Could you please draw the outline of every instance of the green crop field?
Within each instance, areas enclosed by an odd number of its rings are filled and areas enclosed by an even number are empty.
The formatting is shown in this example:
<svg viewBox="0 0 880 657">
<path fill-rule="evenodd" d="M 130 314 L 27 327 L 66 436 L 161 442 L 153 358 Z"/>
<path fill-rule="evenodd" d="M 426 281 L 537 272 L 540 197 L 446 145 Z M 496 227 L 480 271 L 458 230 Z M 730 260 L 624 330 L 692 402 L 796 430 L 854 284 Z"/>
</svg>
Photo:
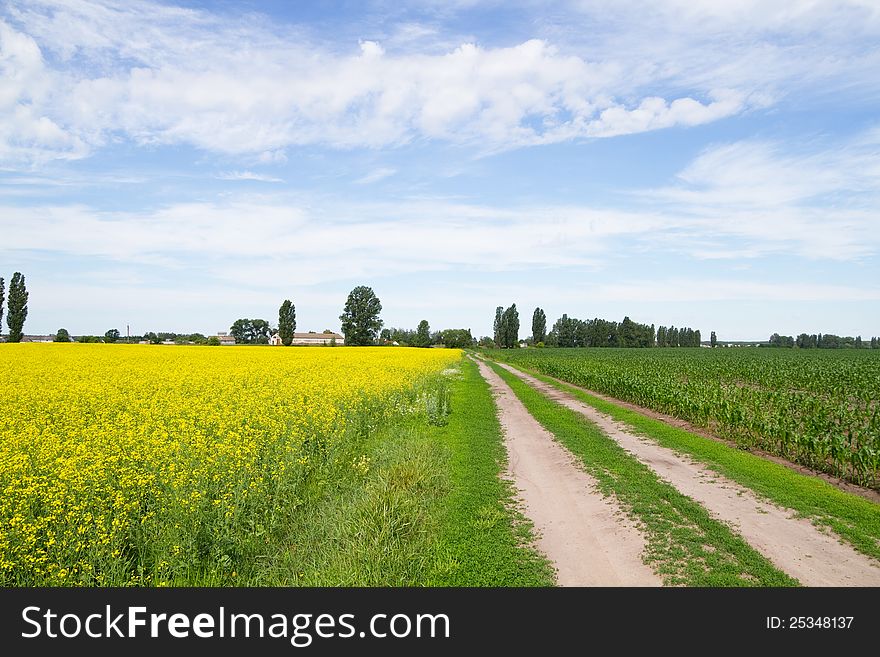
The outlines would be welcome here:
<svg viewBox="0 0 880 657">
<path fill-rule="evenodd" d="M 876 488 L 880 480 L 880 353 L 868 350 L 797 350 L 741 348 L 735 349 L 533 349 L 492 351 L 492 357 L 692 422 L 746 448 L 758 448 L 833 475 Z"/>
</svg>

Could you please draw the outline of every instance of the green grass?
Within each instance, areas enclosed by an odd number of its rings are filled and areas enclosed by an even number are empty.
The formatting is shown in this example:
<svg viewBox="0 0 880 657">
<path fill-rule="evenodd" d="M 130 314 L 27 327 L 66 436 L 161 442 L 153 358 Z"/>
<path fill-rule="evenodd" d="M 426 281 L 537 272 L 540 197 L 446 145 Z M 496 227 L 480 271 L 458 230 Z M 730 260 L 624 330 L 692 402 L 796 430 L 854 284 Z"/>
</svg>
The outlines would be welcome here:
<svg viewBox="0 0 880 657">
<path fill-rule="evenodd" d="M 603 494 L 614 496 L 643 529 L 647 540 L 646 560 L 668 585 L 729 587 L 736 586 L 797 586 L 798 582 L 779 570 L 725 525 L 711 518 L 703 507 L 658 478 L 655 473 L 623 449 L 585 417 L 554 402 L 496 364 L 489 364 L 512 389 L 531 414 L 567 448 L 581 460 L 587 472 L 596 478 Z"/>
<path fill-rule="evenodd" d="M 545 559 L 528 546 L 533 539 L 529 525 L 513 506 L 511 486 L 499 478 L 505 459 L 501 432 L 490 391 L 471 361 L 462 360 L 460 373 L 444 384 L 425 388 L 419 398 L 420 411 L 380 427 L 359 443 L 355 441 L 336 460 L 336 464 L 309 485 L 288 528 L 288 540 L 265 556 L 258 570 L 242 584 L 318 586 L 552 586 L 553 572 Z"/>
<path fill-rule="evenodd" d="M 864 554 L 880 560 L 880 505 L 859 496 L 840 490 L 819 478 L 805 475 L 779 464 L 750 453 L 681 429 L 599 398 L 573 386 L 533 371 L 527 373 L 570 394 L 577 399 L 629 426 L 636 432 L 657 441 L 660 445 L 688 455 L 705 464 L 720 474 L 739 483 L 778 505 L 792 509 L 819 524 L 830 528 Z"/>
</svg>

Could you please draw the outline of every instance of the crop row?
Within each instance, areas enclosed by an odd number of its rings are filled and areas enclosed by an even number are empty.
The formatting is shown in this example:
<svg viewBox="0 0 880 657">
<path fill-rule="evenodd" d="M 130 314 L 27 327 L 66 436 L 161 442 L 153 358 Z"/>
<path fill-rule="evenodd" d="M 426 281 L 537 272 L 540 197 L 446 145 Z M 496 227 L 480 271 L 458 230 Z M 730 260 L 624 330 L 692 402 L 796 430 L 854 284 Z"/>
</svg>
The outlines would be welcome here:
<svg viewBox="0 0 880 657">
<path fill-rule="evenodd" d="M 877 487 L 880 458 L 880 355 L 869 351 L 791 351 L 741 348 L 733 349 L 624 350 L 620 349 L 535 349 L 494 352 L 499 358 L 601 393 L 681 418 L 736 442 L 744 448 L 757 448 L 864 485 Z"/>
</svg>

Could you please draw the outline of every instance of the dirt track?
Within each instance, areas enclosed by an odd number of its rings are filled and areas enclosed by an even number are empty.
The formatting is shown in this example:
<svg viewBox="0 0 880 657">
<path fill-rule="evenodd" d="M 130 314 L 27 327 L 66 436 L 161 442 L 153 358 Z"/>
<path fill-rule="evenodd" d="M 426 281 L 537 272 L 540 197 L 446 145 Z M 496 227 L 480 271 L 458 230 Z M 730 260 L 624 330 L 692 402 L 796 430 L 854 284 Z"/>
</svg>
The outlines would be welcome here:
<svg viewBox="0 0 880 657">
<path fill-rule="evenodd" d="M 524 514 L 533 522 L 538 535 L 537 546 L 556 566 L 558 583 L 563 586 L 659 586 L 663 583 L 641 559 L 645 544 L 644 537 L 613 502 L 599 493 L 594 479 L 577 466 L 572 455 L 557 443 L 553 438 L 530 414 L 500 377 L 482 362 L 478 362 L 481 373 L 491 387 L 495 396 L 508 454 L 508 475 L 519 492 Z"/>
<path fill-rule="evenodd" d="M 632 434 L 609 417 L 558 389 L 506 365 L 500 365 L 552 399 L 590 419 L 624 448 L 687 496 L 702 504 L 713 516 L 731 525 L 747 542 L 764 555 L 777 567 L 807 586 L 880 586 L 880 563 L 856 551 L 837 537 L 822 532 L 808 520 L 795 517 L 795 511 L 778 507 L 760 499 L 751 491 L 695 462 L 649 440 Z"/>
</svg>

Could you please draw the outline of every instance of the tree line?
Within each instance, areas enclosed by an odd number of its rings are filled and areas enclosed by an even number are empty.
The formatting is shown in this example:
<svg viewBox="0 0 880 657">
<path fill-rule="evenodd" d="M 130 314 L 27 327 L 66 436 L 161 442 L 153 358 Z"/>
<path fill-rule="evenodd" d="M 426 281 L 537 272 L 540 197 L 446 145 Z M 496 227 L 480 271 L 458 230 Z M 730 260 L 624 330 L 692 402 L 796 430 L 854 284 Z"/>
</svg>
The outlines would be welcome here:
<svg viewBox="0 0 880 657">
<path fill-rule="evenodd" d="M 662 326 L 655 330 L 655 326 L 636 322 L 626 316 L 619 322 L 598 318 L 583 320 L 563 314 L 547 332 L 546 312 L 538 306 L 532 314 L 532 333 L 530 340 L 533 345 L 541 347 L 608 347 L 641 348 L 658 346 L 667 347 L 699 347 L 701 342 L 701 331 L 686 327 Z M 505 309 L 499 305 L 495 311 L 493 340 L 482 340 L 480 345 L 504 348 L 513 348 L 519 345 L 519 322 L 516 304 Z"/>
<path fill-rule="evenodd" d="M 832 334 L 812 334 L 802 333 L 795 337 L 782 335 L 775 333 L 770 336 L 767 346 L 781 348 L 820 349 L 863 348 L 880 349 L 880 338 L 874 336 L 868 341 L 863 341 L 861 336 L 840 336 Z"/>
</svg>

